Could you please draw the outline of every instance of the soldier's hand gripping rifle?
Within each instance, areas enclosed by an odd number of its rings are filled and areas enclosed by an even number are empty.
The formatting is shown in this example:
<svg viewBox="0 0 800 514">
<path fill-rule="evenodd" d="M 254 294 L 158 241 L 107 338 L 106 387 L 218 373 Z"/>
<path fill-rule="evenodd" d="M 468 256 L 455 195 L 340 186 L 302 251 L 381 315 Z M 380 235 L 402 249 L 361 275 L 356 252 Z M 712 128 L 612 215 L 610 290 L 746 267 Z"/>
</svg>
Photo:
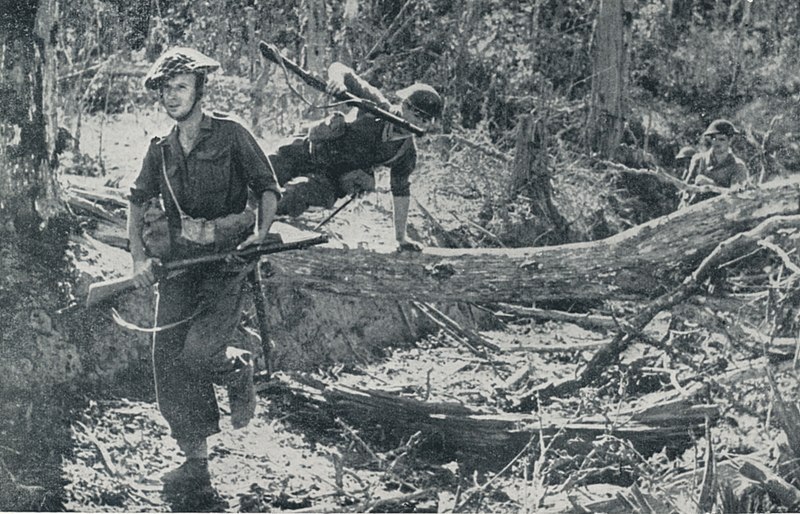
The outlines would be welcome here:
<svg viewBox="0 0 800 514">
<path fill-rule="evenodd" d="M 372 101 L 360 98 L 348 92 L 343 92 L 333 96 L 338 100 L 363 110 L 412 133 L 420 137 L 425 133 L 423 129 L 396 115 L 380 107 Z M 322 92 L 326 92 L 326 82 L 312 74 L 291 60 L 282 56 L 274 45 L 261 41 L 258 46 L 261 54 L 267 59 L 295 73 L 308 85 Z"/>
<path fill-rule="evenodd" d="M 265 255 L 293 250 L 304 249 L 315 245 L 322 244 L 328 241 L 328 235 L 321 235 L 316 237 L 285 243 L 254 245 L 238 251 L 207 255 L 191 258 L 167 262 L 156 268 L 156 274 L 158 279 L 166 276 L 170 273 L 186 269 L 196 265 L 236 261 L 252 261 Z M 90 307 L 123 292 L 132 290 L 136 287 L 132 276 L 90 284 L 86 305 Z"/>
</svg>

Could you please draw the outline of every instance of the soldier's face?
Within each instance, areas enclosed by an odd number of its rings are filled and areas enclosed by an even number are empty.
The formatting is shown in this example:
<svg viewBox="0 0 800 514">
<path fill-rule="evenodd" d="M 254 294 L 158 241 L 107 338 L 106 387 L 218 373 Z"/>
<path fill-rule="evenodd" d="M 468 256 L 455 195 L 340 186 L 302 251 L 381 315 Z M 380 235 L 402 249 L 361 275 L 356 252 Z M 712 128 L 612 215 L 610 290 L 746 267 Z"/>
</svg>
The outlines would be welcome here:
<svg viewBox="0 0 800 514">
<path fill-rule="evenodd" d="M 721 155 L 727 152 L 730 148 L 730 138 L 723 134 L 715 134 L 710 136 L 712 147 L 715 154 Z"/>
<path fill-rule="evenodd" d="M 166 80 L 162 86 L 160 96 L 162 104 L 171 118 L 178 120 L 186 117 L 191 111 L 195 104 L 196 88 L 196 80 L 193 74 L 188 73 L 177 75 Z"/>
<path fill-rule="evenodd" d="M 402 102 L 402 116 L 411 123 L 417 126 L 427 133 L 434 129 L 437 120 L 430 118 L 416 108 L 407 101 Z"/>
</svg>

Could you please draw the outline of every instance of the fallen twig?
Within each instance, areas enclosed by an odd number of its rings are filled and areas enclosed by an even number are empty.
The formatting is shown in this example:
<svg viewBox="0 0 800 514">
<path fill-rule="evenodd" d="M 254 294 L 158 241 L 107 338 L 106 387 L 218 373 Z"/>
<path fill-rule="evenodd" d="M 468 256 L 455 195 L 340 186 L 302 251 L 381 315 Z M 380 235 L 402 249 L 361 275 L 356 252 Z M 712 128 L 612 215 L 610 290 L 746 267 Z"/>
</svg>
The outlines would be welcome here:
<svg viewBox="0 0 800 514">
<path fill-rule="evenodd" d="M 374 462 L 378 463 L 381 467 L 385 467 L 385 460 L 379 456 L 371 449 L 355 431 L 354 429 L 345 423 L 338 417 L 334 420 L 340 427 L 344 429 L 351 438 L 365 451 L 370 455 Z"/>
<path fill-rule="evenodd" d="M 83 435 L 92 443 L 96 446 L 101 456 L 104 465 L 109 474 L 113 477 L 118 478 L 120 475 L 106 446 L 92 434 L 82 422 L 76 420 L 75 423 L 80 428 Z"/>
<path fill-rule="evenodd" d="M 789 254 L 779 246 L 765 240 L 758 241 L 759 246 L 766 248 L 770 250 L 779 256 L 784 265 L 793 272 L 800 275 L 800 267 L 792 261 Z"/>
<path fill-rule="evenodd" d="M 75 196 L 71 196 L 67 200 L 71 207 L 87 212 L 92 215 L 114 224 L 124 223 L 123 221 L 103 207 L 95 202 L 92 202 L 83 198 Z"/>
<path fill-rule="evenodd" d="M 450 213 L 459 223 L 465 223 L 471 226 L 497 243 L 500 247 L 505 248 L 507 247 L 498 236 L 476 223 L 470 220 L 462 220 L 455 212 L 451 210 Z"/>
<path fill-rule="evenodd" d="M 717 486 L 715 474 L 715 459 L 711 434 L 710 419 L 706 417 L 705 428 L 706 449 L 705 462 L 701 491 L 698 501 L 698 512 L 702 513 L 711 512 L 715 502 Z"/>
<path fill-rule="evenodd" d="M 392 505 L 401 505 L 408 502 L 437 495 L 437 490 L 430 488 L 408 494 L 390 498 L 379 499 L 369 503 L 362 508 L 357 508 L 352 512 L 373 512 L 377 511 L 384 512 L 390 512 L 385 507 Z"/>
<path fill-rule="evenodd" d="M 470 148 L 477 150 L 486 155 L 506 163 L 510 162 L 514 159 L 506 154 L 488 146 L 470 140 L 464 137 L 454 134 L 447 134 L 442 136 L 462 144 Z"/>
<path fill-rule="evenodd" d="M 414 199 L 420 211 L 424 216 L 434 227 L 440 235 L 444 238 L 446 245 L 453 247 L 457 247 L 459 246 L 458 242 L 453 237 L 442 225 L 424 205 L 420 200 L 415 197 Z"/>
<path fill-rule="evenodd" d="M 446 326 L 450 330 L 465 338 L 473 345 L 488 348 L 499 353 L 500 349 L 497 345 L 490 342 L 472 330 L 462 327 L 448 316 L 437 309 L 431 304 L 427 302 L 420 302 L 414 301 L 412 304 L 434 321 L 441 322 L 437 324 Z"/>
<path fill-rule="evenodd" d="M 505 303 L 499 303 L 494 306 L 500 310 L 507 312 L 520 317 L 529 317 L 537 320 L 548 321 L 554 321 L 571 323 L 589 329 L 598 329 L 605 330 L 617 328 L 617 323 L 612 317 L 599 315 L 572 313 L 562 311 L 542 309 L 533 307 L 525 307 L 513 305 Z"/>
</svg>

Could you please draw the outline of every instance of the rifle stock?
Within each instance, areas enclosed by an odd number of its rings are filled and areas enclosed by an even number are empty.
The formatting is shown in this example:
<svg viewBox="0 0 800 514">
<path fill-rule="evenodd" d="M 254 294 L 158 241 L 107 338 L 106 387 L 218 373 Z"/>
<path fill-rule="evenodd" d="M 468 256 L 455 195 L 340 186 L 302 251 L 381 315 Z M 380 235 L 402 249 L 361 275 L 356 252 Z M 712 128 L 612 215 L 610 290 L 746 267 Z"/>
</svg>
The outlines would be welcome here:
<svg viewBox="0 0 800 514">
<path fill-rule="evenodd" d="M 307 248 L 316 245 L 325 243 L 329 240 L 327 235 L 320 235 L 315 237 L 286 243 L 253 246 L 243 250 L 202 256 L 187 259 L 165 262 L 158 271 L 159 278 L 165 276 L 170 272 L 182 270 L 197 265 L 241 260 L 243 259 L 248 261 L 265 255 L 287 251 Z M 136 287 L 131 276 L 91 284 L 87 295 L 86 306 L 91 307 L 114 296 L 131 290 Z"/>
<path fill-rule="evenodd" d="M 132 290 L 136 287 L 132 277 L 124 277 L 116 279 L 95 283 L 89 286 L 88 294 L 85 306 L 90 307 L 106 299 L 128 291 Z"/>
<path fill-rule="evenodd" d="M 359 108 L 410 132 L 418 136 L 424 135 L 425 131 L 403 118 L 381 108 L 371 102 L 358 97 L 348 92 L 344 92 L 334 96 L 337 100 L 349 103 Z M 310 86 L 322 92 L 326 92 L 326 82 L 307 71 L 291 60 L 281 55 L 275 46 L 260 40 L 259 49 L 265 58 L 279 65 L 283 66 L 297 75 Z"/>
</svg>

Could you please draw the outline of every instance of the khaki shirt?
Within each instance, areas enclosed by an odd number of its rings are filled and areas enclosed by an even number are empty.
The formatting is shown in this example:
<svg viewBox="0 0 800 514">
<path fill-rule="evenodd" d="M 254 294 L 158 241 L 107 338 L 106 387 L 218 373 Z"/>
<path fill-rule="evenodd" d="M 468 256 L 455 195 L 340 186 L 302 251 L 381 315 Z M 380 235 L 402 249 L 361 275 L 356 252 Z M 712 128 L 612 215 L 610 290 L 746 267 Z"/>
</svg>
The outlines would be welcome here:
<svg viewBox="0 0 800 514">
<path fill-rule="evenodd" d="M 212 115 L 204 114 L 196 143 L 189 153 L 185 155 L 178 139 L 177 125 L 165 138 L 154 138 L 149 147 L 140 173 L 132 186 L 130 199 L 132 203 L 141 204 L 160 194 L 163 198 L 170 227 L 180 228 L 180 217 L 164 178 L 164 169 L 180 206 L 187 215 L 196 218 L 213 219 L 242 212 L 247 205 L 248 190 L 258 196 L 267 190 L 273 190 L 279 197 L 281 190 L 265 155 L 249 131 L 237 122 L 217 114 Z"/>
<path fill-rule="evenodd" d="M 717 161 L 713 155 L 711 149 L 693 155 L 689 168 L 689 176 L 693 182 L 698 175 L 702 174 L 713 180 L 719 186 L 729 188 L 736 184 L 741 184 L 748 180 L 748 170 L 746 164 L 739 158 L 729 151 L 721 160 Z"/>
</svg>

